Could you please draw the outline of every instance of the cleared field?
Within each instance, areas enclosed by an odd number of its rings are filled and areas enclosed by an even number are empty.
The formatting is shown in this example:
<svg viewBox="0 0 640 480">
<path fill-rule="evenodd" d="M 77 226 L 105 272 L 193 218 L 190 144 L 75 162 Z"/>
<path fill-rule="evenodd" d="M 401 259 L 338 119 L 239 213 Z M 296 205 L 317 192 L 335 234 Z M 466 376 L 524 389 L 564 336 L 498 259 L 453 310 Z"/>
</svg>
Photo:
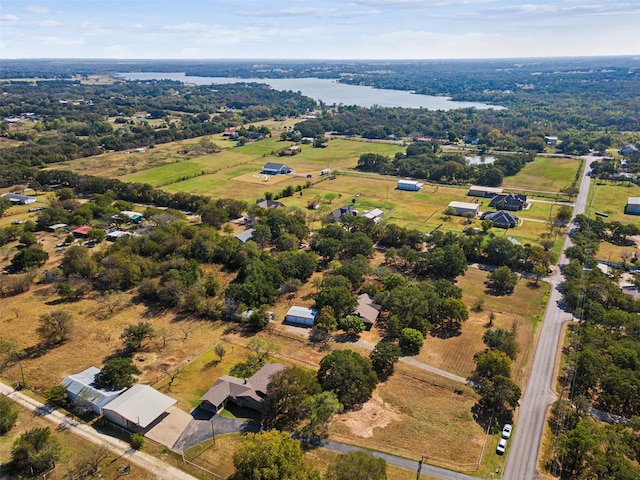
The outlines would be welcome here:
<svg viewBox="0 0 640 480">
<path fill-rule="evenodd" d="M 598 180 L 591 183 L 589 216 L 593 216 L 596 211 L 606 213 L 609 217 L 602 219 L 607 222 L 618 221 L 622 223 L 634 223 L 640 226 L 640 217 L 631 215 L 624 214 L 624 210 L 628 197 L 640 197 L 640 186 L 628 182 L 622 183 L 616 183 L 604 180 Z"/>
<path fill-rule="evenodd" d="M 618 263 L 630 262 L 638 248 L 638 246 L 620 246 L 605 242 L 600 242 L 596 257 L 598 260 L 607 261 Z"/>
<path fill-rule="evenodd" d="M 580 166 L 580 160 L 572 158 L 540 157 L 536 157 L 535 161 L 527 163 L 519 173 L 514 176 L 505 178 L 502 186 L 507 189 L 552 192 L 558 192 L 562 189 L 571 185 Z"/>
<path fill-rule="evenodd" d="M 337 417 L 332 423 L 329 430 L 330 438 L 347 443 L 389 452 L 404 457 L 418 459 L 424 454 L 428 454 L 431 463 L 462 469 L 472 469 L 479 458 L 484 438 L 483 429 L 473 420 L 471 409 L 476 399 L 470 394 L 456 395 L 452 386 L 443 388 L 442 383 L 431 384 L 428 376 L 413 378 L 410 370 L 400 363 L 397 368 L 398 372 L 386 382 L 377 387 L 373 400 L 368 403 L 361 412 L 355 412 Z M 371 403 L 378 408 L 372 409 L 367 408 Z"/>
<path fill-rule="evenodd" d="M 459 336 L 446 339 L 427 336 L 424 346 L 416 359 L 464 377 L 471 374 L 475 367 L 472 355 L 486 348 L 481 337 L 488 328 L 489 316 L 492 312 L 496 315 L 492 329 L 499 327 L 510 330 L 515 324 L 520 352 L 513 366 L 514 380 L 524 387 L 526 367 L 530 359 L 535 342 L 531 340 L 536 337 L 540 319 L 546 305 L 546 300 L 549 289 L 549 285 L 540 281 L 539 288 L 532 288 L 524 278 L 519 281 L 513 294 L 509 296 L 493 296 L 483 291 L 488 272 L 475 268 L 469 268 L 464 276 L 458 277 L 458 286 L 463 289 L 463 300 L 470 308 L 470 317 L 463 325 Z M 485 302 L 482 312 L 475 312 L 471 307 L 480 298 L 484 298 Z"/>
</svg>

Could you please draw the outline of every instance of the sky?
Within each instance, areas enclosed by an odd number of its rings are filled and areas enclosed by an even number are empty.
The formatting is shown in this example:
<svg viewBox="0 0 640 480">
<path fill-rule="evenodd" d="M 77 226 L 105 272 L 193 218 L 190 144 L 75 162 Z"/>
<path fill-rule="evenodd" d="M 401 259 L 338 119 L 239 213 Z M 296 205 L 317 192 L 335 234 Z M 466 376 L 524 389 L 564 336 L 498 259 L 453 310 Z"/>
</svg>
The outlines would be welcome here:
<svg viewBox="0 0 640 480">
<path fill-rule="evenodd" d="M 640 0 L 245 0 L 0 0 L 0 59 L 29 58 L 202 59 L 446 59 L 624 55 L 640 55 Z"/>
</svg>

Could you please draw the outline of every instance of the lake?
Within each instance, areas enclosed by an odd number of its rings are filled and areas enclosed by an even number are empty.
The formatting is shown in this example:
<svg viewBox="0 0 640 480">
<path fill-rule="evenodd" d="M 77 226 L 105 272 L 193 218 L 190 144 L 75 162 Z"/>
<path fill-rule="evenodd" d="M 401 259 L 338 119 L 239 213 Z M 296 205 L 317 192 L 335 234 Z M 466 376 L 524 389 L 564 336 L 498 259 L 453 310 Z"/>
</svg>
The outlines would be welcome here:
<svg viewBox="0 0 640 480">
<path fill-rule="evenodd" d="M 492 108 L 498 110 L 506 107 L 490 105 L 478 102 L 468 102 L 454 101 L 447 97 L 433 96 L 417 94 L 407 91 L 384 89 L 376 89 L 372 87 L 343 84 L 336 80 L 313 78 L 290 78 L 282 79 L 260 78 L 237 78 L 188 76 L 184 73 L 140 72 L 118 73 L 119 76 L 129 80 L 156 80 L 165 79 L 200 85 L 237 83 L 242 82 L 267 84 L 277 90 L 299 92 L 304 95 L 329 105 L 340 104 L 367 107 L 379 106 L 386 107 L 421 108 L 432 110 L 447 110 L 467 108 L 486 109 Z"/>
<path fill-rule="evenodd" d="M 488 164 L 492 164 L 495 162 L 496 158 L 492 156 L 465 156 L 465 161 L 466 159 L 467 164 L 471 165 Z"/>
</svg>

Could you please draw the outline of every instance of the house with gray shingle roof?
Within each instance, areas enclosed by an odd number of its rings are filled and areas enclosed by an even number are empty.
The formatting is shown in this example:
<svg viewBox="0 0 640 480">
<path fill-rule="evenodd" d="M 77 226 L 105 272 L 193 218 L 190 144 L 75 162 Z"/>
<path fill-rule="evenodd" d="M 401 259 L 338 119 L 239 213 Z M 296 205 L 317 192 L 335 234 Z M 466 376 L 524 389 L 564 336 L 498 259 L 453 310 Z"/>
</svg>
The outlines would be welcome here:
<svg viewBox="0 0 640 480">
<path fill-rule="evenodd" d="M 269 382 L 272 376 L 285 369 L 284 364 L 266 364 L 252 376 L 248 379 L 242 379 L 228 375 L 221 377 L 214 383 L 213 387 L 200 398 L 200 407 L 208 411 L 216 413 L 224 407 L 229 400 L 239 406 L 255 410 L 259 410 L 263 399 L 266 395 Z"/>
</svg>

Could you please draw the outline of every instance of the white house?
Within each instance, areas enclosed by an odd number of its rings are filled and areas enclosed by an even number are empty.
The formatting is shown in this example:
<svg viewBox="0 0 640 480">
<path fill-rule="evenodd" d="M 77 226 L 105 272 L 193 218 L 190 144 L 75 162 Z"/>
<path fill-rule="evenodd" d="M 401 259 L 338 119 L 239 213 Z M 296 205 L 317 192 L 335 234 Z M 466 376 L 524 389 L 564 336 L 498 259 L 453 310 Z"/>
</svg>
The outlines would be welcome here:
<svg viewBox="0 0 640 480">
<path fill-rule="evenodd" d="M 455 210 L 455 215 L 460 216 L 464 216 L 468 214 L 471 214 L 476 217 L 479 213 L 479 209 L 480 205 L 474 203 L 464 202 L 452 201 L 448 206 Z"/>
<path fill-rule="evenodd" d="M 402 180 L 398 180 L 397 187 L 399 190 L 414 191 L 419 191 L 424 185 L 423 183 L 413 180 L 406 180 L 400 179 Z"/>
<path fill-rule="evenodd" d="M 167 396 L 147 385 L 140 384 L 136 384 L 108 404 L 103 410 L 103 414 L 106 419 L 119 426 L 128 430 L 141 432 L 149 429 L 166 416 L 168 410 L 176 404 L 177 400 Z"/>
<path fill-rule="evenodd" d="M 101 415 L 104 407 L 113 400 L 117 398 L 125 389 L 113 391 L 105 390 L 96 388 L 93 384 L 95 376 L 101 370 L 93 366 L 79 373 L 67 376 L 60 384 L 66 388 L 68 399 L 72 402 L 82 403 L 92 410 L 96 414 Z"/>
<path fill-rule="evenodd" d="M 315 322 L 315 318 L 317 314 L 316 310 L 305 307 L 293 306 L 289 310 L 286 315 L 285 320 L 290 323 L 307 326 L 313 326 Z"/>
</svg>

